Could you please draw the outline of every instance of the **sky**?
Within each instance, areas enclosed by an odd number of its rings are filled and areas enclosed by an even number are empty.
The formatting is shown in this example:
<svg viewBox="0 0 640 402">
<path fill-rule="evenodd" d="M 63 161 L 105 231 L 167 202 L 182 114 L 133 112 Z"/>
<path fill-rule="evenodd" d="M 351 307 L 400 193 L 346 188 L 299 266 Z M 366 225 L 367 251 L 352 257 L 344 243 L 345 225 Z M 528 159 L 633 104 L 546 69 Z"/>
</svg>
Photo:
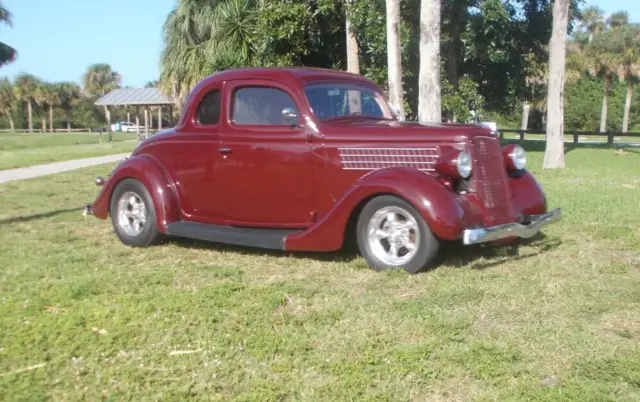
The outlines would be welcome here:
<svg viewBox="0 0 640 402">
<path fill-rule="evenodd" d="M 18 50 L 18 57 L 15 62 L 0 68 L 0 76 L 7 76 L 11 79 L 20 72 L 28 72 L 48 81 L 74 81 L 80 84 L 82 75 L 90 64 L 105 62 L 122 75 L 122 86 L 143 87 L 145 83 L 159 78 L 159 58 L 162 47 L 162 26 L 168 14 L 174 7 L 177 0 L 58 0 L 2 0 L 3 5 L 13 14 L 13 28 L 0 25 L 0 40 Z"/>
<path fill-rule="evenodd" d="M 80 84 L 82 75 L 90 64 L 106 62 L 122 75 L 122 86 L 143 87 L 146 82 L 159 78 L 159 58 L 162 47 L 162 26 L 168 13 L 174 8 L 177 0 L 63 0 L 59 1 L 43 0 L 2 0 L 3 5 L 13 14 L 13 28 L 0 26 L 0 40 L 19 50 L 18 59 L 13 63 L 0 68 L 0 76 L 7 76 L 12 79 L 21 72 L 28 72 L 48 81 L 74 81 Z M 633 22 L 640 22 L 640 0 L 587 0 L 585 5 L 597 5 L 608 14 L 620 10 L 628 11 Z"/>
</svg>

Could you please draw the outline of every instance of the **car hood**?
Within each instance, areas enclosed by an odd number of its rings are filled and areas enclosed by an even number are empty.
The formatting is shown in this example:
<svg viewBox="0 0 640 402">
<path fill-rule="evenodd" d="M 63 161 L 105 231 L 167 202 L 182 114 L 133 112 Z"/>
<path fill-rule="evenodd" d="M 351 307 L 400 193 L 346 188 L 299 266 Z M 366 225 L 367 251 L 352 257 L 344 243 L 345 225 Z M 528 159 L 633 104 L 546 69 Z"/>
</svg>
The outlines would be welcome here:
<svg viewBox="0 0 640 402">
<path fill-rule="evenodd" d="M 361 138 L 363 133 L 376 137 L 379 136 L 396 140 L 409 140 L 424 139 L 427 135 L 430 139 L 439 140 L 461 141 L 477 136 L 492 136 L 491 129 L 485 126 L 478 124 L 442 123 L 432 123 L 422 122 L 372 119 L 355 117 L 341 119 L 329 120 L 321 123 L 323 129 L 329 134 L 334 132 L 342 136 L 352 134 L 356 135 Z"/>
</svg>

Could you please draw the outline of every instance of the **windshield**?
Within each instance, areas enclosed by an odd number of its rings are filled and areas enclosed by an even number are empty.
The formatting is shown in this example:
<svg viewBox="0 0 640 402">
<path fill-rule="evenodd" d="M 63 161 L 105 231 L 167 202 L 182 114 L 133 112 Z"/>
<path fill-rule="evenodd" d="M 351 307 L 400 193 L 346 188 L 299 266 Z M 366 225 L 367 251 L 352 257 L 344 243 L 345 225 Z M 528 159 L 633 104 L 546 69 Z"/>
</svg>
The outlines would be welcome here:
<svg viewBox="0 0 640 402">
<path fill-rule="evenodd" d="M 319 120 L 325 120 L 353 116 L 360 116 L 383 119 L 394 119 L 394 116 L 383 94 L 378 90 L 362 85 L 355 83 L 324 83 L 320 84 L 310 84 L 305 87 L 305 92 L 313 112 Z"/>
</svg>

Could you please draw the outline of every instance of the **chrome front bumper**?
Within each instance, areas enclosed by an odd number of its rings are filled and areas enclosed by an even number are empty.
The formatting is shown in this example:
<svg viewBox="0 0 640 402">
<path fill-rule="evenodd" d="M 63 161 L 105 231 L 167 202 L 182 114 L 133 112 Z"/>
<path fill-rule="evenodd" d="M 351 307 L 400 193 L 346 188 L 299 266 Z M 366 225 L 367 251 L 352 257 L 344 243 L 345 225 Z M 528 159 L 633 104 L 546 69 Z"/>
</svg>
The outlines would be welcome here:
<svg viewBox="0 0 640 402">
<path fill-rule="evenodd" d="M 549 224 L 559 221 L 561 218 L 561 210 L 559 208 L 540 215 L 530 216 L 530 221 L 528 224 L 518 223 L 511 223 L 489 227 L 470 229 L 465 230 L 463 234 L 463 244 L 468 245 L 489 242 L 511 237 L 530 238 L 537 234 L 541 228 Z"/>
</svg>

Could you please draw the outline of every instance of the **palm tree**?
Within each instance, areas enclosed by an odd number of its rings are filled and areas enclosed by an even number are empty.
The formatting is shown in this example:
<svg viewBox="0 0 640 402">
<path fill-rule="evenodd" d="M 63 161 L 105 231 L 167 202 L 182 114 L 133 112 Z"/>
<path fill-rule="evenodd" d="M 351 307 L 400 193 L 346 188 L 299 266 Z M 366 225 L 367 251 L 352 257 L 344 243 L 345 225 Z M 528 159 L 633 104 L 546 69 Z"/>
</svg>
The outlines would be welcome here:
<svg viewBox="0 0 640 402">
<path fill-rule="evenodd" d="M 629 24 L 630 19 L 629 15 L 627 11 L 620 11 L 612 14 L 607 18 L 607 25 L 611 28 L 616 28 Z"/>
<path fill-rule="evenodd" d="M 183 102 L 188 94 L 198 81 L 219 69 L 252 64 L 256 51 L 252 42 L 256 10 L 253 0 L 226 0 L 214 3 L 210 0 L 182 0 L 168 15 L 163 27 L 164 45 L 161 56 L 161 65 L 160 88 L 174 99 L 178 105 Z"/>
<path fill-rule="evenodd" d="M 19 101 L 26 102 L 28 119 L 28 127 L 30 133 L 33 129 L 32 112 L 32 103 L 40 82 L 38 78 L 30 74 L 23 73 L 14 78 L 14 92 L 17 100 Z"/>
<path fill-rule="evenodd" d="M 92 97 L 103 96 L 114 89 L 119 88 L 121 83 L 121 78 L 120 74 L 112 70 L 111 65 L 104 63 L 98 63 L 89 66 L 83 77 L 83 84 L 85 93 Z M 111 119 L 110 112 L 107 106 L 104 106 L 105 115 L 108 125 Z"/>
<path fill-rule="evenodd" d="M 549 47 L 549 72 L 548 85 L 547 108 L 546 147 L 543 164 L 544 168 L 565 168 L 564 145 L 564 95 L 567 29 L 568 25 L 570 0 L 555 0 L 553 7 L 553 19 L 552 32 Z"/>
<path fill-rule="evenodd" d="M 17 54 L 16 50 L 10 46 L 0 41 L 0 67 L 11 62 L 15 61 Z M 12 16 L 10 12 L 3 6 L 0 0 L 0 22 L 12 27 Z"/>
<path fill-rule="evenodd" d="M 17 101 L 14 93 L 13 86 L 9 80 L 6 76 L 5 78 L 0 81 L 0 113 L 8 119 L 11 131 L 15 131 L 15 126 L 13 118 L 13 114 L 16 108 Z"/>
<path fill-rule="evenodd" d="M 587 70 L 590 75 L 602 78 L 604 83 L 602 107 L 600 125 L 600 132 L 603 133 L 607 130 L 608 104 L 610 91 L 617 68 L 615 55 L 611 51 L 610 30 L 594 37 L 593 41 L 588 45 L 585 51 L 587 64 Z"/>
<path fill-rule="evenodd" d="M 120 74 L 112 70 L 111 65 L 104 63 L 96 63 L 88 67 L 86 72 L 83 76 L 83 81 L 84 91 L 89 95 L 95 97 L 102 96 L 114 89 L 119 88 L 121 84 L 121 78 Z"/>
<path fill-rule="evenodd" d="M 442 117 L 441 106 L 440 65 L 440 36 L 441 0 L 422 0 L 420 4 L 420 53 L 418 119 L 420 121 L 441 122 Z"/>
<path fill-rule="evenodd" d="M 623 121 L 622 132 L 628 132 L 631 103 L 633 94 L 634 84 L 637 78 L 640 77 L 640 26 L 636 25 L 621 25 L 606 33 L 607 38 L 616 68 L 616 73 L 621 81 L 626 82 L 627 86 L 627 90 Z"/>
<path fill-rule="evenodd" d="M 401 52 L 400 27 L 400 7 L 399 0 L 386 0 L 386 22 L 387 44 L 388 66 L 388 77 L 389 97 L 391 102 L 398 110 L 400 114 L 399 119 L 405 121 L 404 99 L 403 94 L 402 75 Z"/>
<path fill-rule="evenodd" d="M 59 98 L 59 105 L 64 112 L 67 123 L 67 131 L 70 132 L 71 128 L 71 110 L 80 103 L 82 96 L 82 91 L 79 85 L 74 82 L 62 82 L 55 84 L 57 94 Z"/>
<path fill-rule="evenodd" d="M 586 30 L 589 34 L 588 40 L 589 44 L 593 39 L 593 37 L 605 28 L 604 17 L 604 11 L 596 6 L 591 6 L 583 10 L 580 17 L 581 27 Z"/>
<path fill-rule="evenodd" d="M 59 92 L 59 88 L 56 84 L 46 83 L 42 85 L 44 105 L 48 106 L 49 120 L 49 131 L 53 133 L 53 108 L 61 105 L 61 95 Z"/>
<path fill-rule="evenodd" d="M 41 120 L 42 128 L 42 132 L 46 132 L 46 115 L 45 110 L 47 95 L 47 83 L 43 82 L 40 82 L 35 90 L 33 98 L 36 104 L 42 111 Z"/>
</svg>

